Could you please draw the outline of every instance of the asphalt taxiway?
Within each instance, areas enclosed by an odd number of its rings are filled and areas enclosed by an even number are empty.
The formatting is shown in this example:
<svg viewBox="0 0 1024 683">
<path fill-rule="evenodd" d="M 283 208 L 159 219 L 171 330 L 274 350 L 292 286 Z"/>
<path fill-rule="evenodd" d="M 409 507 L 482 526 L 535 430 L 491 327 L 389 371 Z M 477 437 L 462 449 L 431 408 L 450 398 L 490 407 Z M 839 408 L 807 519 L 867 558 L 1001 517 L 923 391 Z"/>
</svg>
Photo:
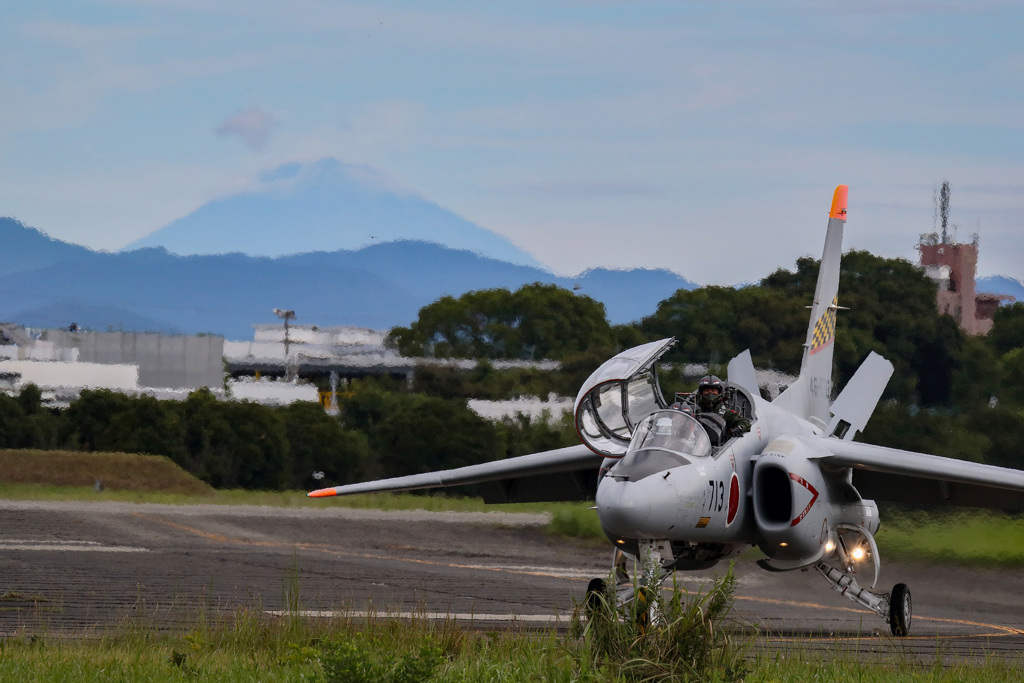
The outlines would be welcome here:
<svg viewBox="0 0 1024 683">
<path fill-rule="evenodd" d="M 0 502 L 0 636 L 39 632 L 77 634 L 100 633 L 132 619 L 172 629 L 195 619 L 199 610 L 253 609 L 274 613 L 296 607 L 312 617 L 380 615 L 454 618 L 484 628 L 564 625 L 591 578 L 608 574 L 611 549 L 567 542 L 543 533 L 544 516 L 500 513 L 388 512 L 337 507 L 309 509 L 201 505 L 183 506 L 97 502 Z M 736 563 L 736 629 L 758 634 L 756 647 L 798 652 L 807 649 L 868 653 L 904 652 L 919 658 L 1000 656 L 1017 658 L 1024 645 L 1024 571 L 883 563 L 881 582 L 886 588 L 899 581 L 909 584 L 915 602 L 911 637 L 895 641 L 879 618 L 836 593 L 815 572 L 766 573 L 747 560 Z M 678 576 L 679 583 L 690 590 L 708 584 L 714 572 Z"/>
</svg>

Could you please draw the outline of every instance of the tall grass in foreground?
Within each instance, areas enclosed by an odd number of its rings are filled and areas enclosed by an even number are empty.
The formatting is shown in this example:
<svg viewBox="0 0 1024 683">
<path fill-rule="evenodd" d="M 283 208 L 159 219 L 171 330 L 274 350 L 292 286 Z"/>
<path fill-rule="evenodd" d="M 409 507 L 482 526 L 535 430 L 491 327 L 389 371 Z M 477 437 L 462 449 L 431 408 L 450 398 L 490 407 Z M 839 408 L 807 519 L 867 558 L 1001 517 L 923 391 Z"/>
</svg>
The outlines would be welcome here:
<svg viewBox="0 0 1024 683">
<path fill-rule="evenodd" d="M 736 581 L 731 565 L 727 574 L 716 580 L 707 592 L 690 593 L 674 584 L 669 598 L 658 588 L 639 587 L 636 600 L 626 605 L 617 605 L 614 585 L 609 581 L 605 592 L 592 594 L 584 607 L 585 619 L 578 608 L 574 614 L 571 632 L 576 638 L 573 649 L 581 659 L 585 658 L 598 667 L 604 667 L 625 680 L 635 681 L 658 680 L 710 680 L 741 681 L 747 670 L 746 645 L 735 641 L 736 635 L 726 630 L 726 621 L 733 606 Z"/>
<path fill-rule="evenodd" d="M 989 660 L 976 663 L 936 660 L 917 663 L 888 638 L 878 638 L 869 662 L 835 642 L 823 650 L 781 649 L 735 661 L 730 671 L 716 654 L 702 672 L 666 662 L 666 653 L 673 649 L 668 625 L 625 637 L 634 626 L 605 624 L 599 628 L 620 629 L 611 648 L 590 635 L 506 628 L 489 631 L 467 628 L 449 620 L 338 617 L 330 620 L 302 618 L 294 614 L 276 618 L 254 609 L 228 613 L 199 613 L 191 624 L 176 632 L 161 631 L 144 618 L 128 621 L 115 630 L 72 640 L 52 634 L 15 636 L 0 640 L 0 681 L 80 681 L 84 683 L 115 681 L 281 681 L 360 682 L 448 681 L 463 682 L 576 681 L 600 683 L 616 681 L 714 681 L 743 680 L 758 683 L 800 681 L 842 682 L 925 681 L 1020 681 L 1021 660 Z"/>
</svg>

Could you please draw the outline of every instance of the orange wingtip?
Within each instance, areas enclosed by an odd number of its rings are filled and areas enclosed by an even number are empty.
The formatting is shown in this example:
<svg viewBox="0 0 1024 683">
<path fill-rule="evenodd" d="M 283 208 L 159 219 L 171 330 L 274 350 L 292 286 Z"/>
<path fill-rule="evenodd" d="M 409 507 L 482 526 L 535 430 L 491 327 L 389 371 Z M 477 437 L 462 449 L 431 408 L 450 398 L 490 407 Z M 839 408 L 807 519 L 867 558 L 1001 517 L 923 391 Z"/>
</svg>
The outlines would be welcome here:
<svg viewBox="0 0 1024 683">
<path fill-rule="evenodd" d="M 315 498 L 336 496 L 338 494 L 334 488 L 326 488 L 313 491 L 307 494 L 307 497 L 311 497 Z"/>
<path fill-rule="evenodd" d="M 829 216 L 837 219 L 846 220 L 847 214 L 848 185 L 839 185 L 835 190 L 831 210 Z"/>
</svg>

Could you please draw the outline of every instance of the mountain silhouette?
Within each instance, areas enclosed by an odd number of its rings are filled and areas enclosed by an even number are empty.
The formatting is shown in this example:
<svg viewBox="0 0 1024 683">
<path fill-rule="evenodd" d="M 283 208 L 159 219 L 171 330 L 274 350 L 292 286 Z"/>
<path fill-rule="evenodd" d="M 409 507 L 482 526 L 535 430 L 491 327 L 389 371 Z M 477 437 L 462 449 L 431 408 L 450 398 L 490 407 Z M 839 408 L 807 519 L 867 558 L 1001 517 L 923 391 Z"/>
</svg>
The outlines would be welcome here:
<svg viewBox="0 0 1024 683">
<path fill-rule="evenodd" d="M 604 302 L 611 323 L 626 323 L 653 312 L 660 300 L 694 284 L 669 271 L 636 269 L 625 271 L 593 269 L 575 278 L 561 278 L 543 269 L 505 262 L 466 250 L 456 250 L 431 242 L 399 241 L 376 244 L 361 249 L 314 252 L 271 258 L 235 253 L 180 256 L 160 246 L 113 253 L 99 252 L 55 240 L 12 219 L 0 219 L 0 232 L 5 244 L 17 245 L 18 252 L 0 251 L 0 320 L 38 327 L 64 327 L 74 322 L 90 329 L 224 334 L 229 339 L 251 339 L 253 324 L 277 322 L 273 308 L 295 309 L 299 323 L 323 326 L 351 325 L 381 329 L 413 323 L 420 308 L 445 295 L 459 296 L 468 291 L 502 287 L 512 290 L 533 282 L 554 283 Z"/>
<path fill-rule="evenodd" d="M 85 247 L 57 240 L 36 229 L 26 226 L 16 219 L 0 216 L 0 275 L 39 268 L 63 262 L 87 258 L 95 253 Z M 10 296 L 17 293 L 9 290 L 6 295 Z"/>
<path fill-rule="evenodd" d="M 329 157 L 313 163 L 284 165 L 262 175 L 257 188 L 213 201 L 126 247 L 127 251 L 143 247 L 163 247 L 177 255 L 204 255 L 240 252 L 254 256 L 276 257 L 308 252 L 330 252 L 355 249 L 372 244 L 402 240 L 426 241 L 516 264 L 539 267 L 534 258 L 503 237 L 477 225 L 433 203 L 395 188 L 394 184 L 367 166 L 351 165 Z"/>
</svg>

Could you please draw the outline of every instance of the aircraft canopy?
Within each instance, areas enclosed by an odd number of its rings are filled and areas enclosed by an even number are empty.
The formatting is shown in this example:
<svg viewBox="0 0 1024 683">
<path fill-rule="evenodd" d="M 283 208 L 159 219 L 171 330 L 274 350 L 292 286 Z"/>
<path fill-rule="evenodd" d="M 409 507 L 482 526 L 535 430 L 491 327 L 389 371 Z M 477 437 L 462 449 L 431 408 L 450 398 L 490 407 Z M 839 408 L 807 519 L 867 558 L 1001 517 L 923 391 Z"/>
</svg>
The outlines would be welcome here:
<svg viewBox="0 0 1024 683">
<path fill-rule="evenodd" d="M 712 456 L 712 444 L 704 427 L 689 415 L 677 410 L 669 409 L 655 412 L 642 421 L 636 428 L 626 454 L 611 469 L 611 475 L 635 481 L 672 468 L 690 464 L 692 459 Z"/>
<path fill-rule="evenodd" d="M 677 410 L 661 410 L 651 415 L 640 423 L 633 434 L 627 453 L 651 448 L 675 452 L 688 456 L 703 457 L 710 456 L 712 452 L 712 444 L 705 429 L 692 416 Z"/>
<path fill-rule="evenodd" d="M 615 458 L 625 454 L 634 430 L 641 421 L 653 412 L 666 407 L 657 379 L 656 362 L 675 342 L 674 337 L 638 346 L 623 352 L 602 364 L 585 382 L 576 399 L 574 412 L 576 429 L 583 442 L 597 454 Z"/>
</svg>

